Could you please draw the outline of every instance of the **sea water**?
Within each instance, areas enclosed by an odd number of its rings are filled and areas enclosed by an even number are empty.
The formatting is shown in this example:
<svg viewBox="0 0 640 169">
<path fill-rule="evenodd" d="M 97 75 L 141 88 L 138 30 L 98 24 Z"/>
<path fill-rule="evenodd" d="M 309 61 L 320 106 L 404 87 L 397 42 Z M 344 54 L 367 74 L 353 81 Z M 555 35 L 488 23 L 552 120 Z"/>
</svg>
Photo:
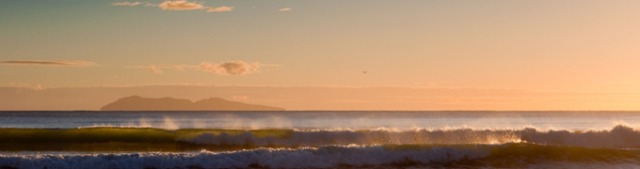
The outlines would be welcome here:
<svg viewBox="0 0 640 169">
<path fill-rule="evenodd" d="M 640 112 L 590 111 L 586 112 L 574 111 L 550 111 L 528 112 L 521 111 L 513 112 L 504 111 L 496 112 L 473 111 L 469 112 L 449 111 L 323 111 L 239 112 L 192 111 L 180 112 L 142 112 L 120 111 L 116 112 L 98 111 L 13 111 L 9 112 L 0 112 L 0 128 L 71 128 L 94 127 L 144 127 L 169 129 L 190 128 L 246 129 L 382 129 L 380 128 L 407 130 L 419 128 L 430 129 L 461 128 L 484 129 L 521 129 L 527 127 L 539 129 L 597 130 L 610 129 L 618 124 L 636 128 L 640 123 Z"/>
<path fill-rule="evenodd" d="M 541 168 L 640 168 L 640 130 L 640 112 L 592 111 L 541 111 L 537 112 L 511 111 L 492 112 L 488 111 L 295 111 L 269 112 L 155 112 L 52 111 L 14 111 L 0 113 L 0 152 L 0 168 L 208 168 Z"/>
</svg>

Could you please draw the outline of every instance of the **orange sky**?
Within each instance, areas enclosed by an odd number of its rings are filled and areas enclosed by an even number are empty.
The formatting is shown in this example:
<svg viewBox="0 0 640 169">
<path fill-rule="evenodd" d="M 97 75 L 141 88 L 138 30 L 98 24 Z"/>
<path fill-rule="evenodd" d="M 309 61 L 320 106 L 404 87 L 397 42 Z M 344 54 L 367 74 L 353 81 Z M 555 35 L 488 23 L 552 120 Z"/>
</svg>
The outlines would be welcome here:
<svg viewBox="0 0 640 169">
<path fill-rule="evenodd" d="M 198 1 L 176 0 L 130 1 L 63 1 L 0 1 L 0 95 L 0 109 L 94 109 L 115 99 L 135 94 L 151 97 L 182 97 L 192 99 L 218 97 L 279 106 L 291 109 L 341 109 L 430 110 L 435 109 L 458 110 L 475 109 L 494 110 L 638 110 L 640 106 L 640 49 L 639 0 L 608 1 L 584 0 L 552 1 L 431 1 L 417 0 L 395 1 L 374 0 L 270 1 L 247 0 L 229 1 L 208 0 Z M 236 88 L 203 86 L 232 86 L 253 88 L 245 92 Z M 158 86 L 172 86 L 159 91 L 151 90 Z M 42 102 L 56 97 L 56 104 Z M 183 93 L 188 87 L 191 94 Z"/>
</svg>

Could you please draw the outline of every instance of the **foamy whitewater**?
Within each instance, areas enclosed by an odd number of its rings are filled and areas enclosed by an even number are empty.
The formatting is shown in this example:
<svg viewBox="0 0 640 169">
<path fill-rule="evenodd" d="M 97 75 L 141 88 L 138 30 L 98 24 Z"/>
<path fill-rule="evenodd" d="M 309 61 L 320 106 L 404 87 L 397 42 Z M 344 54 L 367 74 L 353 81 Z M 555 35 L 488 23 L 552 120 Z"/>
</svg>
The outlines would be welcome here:
<svg viewBox="0 0 640 169">
<path fill-rule="evenodd" d="M 640 112 L 0 112 L 0 168 L 50 169 L 67 168 L 124 169 L 233 168 L 640 168 L 640 117 Z"/>
</svg>

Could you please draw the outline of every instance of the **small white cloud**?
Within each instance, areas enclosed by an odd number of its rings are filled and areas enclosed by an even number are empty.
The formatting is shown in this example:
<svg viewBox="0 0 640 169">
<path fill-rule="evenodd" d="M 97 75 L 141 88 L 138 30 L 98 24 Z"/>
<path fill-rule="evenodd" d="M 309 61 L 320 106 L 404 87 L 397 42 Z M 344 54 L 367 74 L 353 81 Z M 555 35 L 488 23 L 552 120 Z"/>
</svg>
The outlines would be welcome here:
<svg viewBox="0 0 640 169">
<path fill-rule="evenodd" d="M 261 64 L 257 62 L 255 63 L 249 63 L 242 61 L 230 61 L 226 62 L 218 63 L 205 62 L 201 63 L 200 67 L 201 67 L 202 71 L 223 75 L 244 75 L 251 74 L 259 72 L 259 70 L 261 66 Z"/>
<path fill-rule="evenodd" d="M 159 4 L 158 7 L 164 10 L 174 10 L 178 11 L 185 10 L 200 10 L 205 8 L 205 6 L 203 4 L 195 2 L 191 2 L 186 0 L 166 0 Z"/>
<path fill-rule="evenodd" d="M 144 4 L 141 2 L 115 2 L 111 4 L 114 6 L 127 6 L 131 7 L 140 5 Z"/>
<path fill-rule="evenodd" d="M 234 7 L 226 6 L 222 6 L 218 7 L 207 7 L 206 13 L 207 12 L 228 12 L 232 11 Z"/>
<path fill-rule="evenodd" d="M 286 7 L 287 8 L 282 8 L 277 11 L 284 12 L 288 12 L 294 10 L 292 8 Z"/>
<path fill-rule="evenodd" d="M 114 6 L 127 6 L 132 7 L 136 6 L 153 7 L 157 7 L 163 10 L 172 11 L 184 11 L 199 10 L 207 12 L 228 12 L 232 11 L 234 7 L 230 6 L 222 6 L 216 7 L 206 6 L 201 2 L 195 2 L 187 0 L 165 0 L 158 4 L 146 2 L 115 2 L 111 4 Z"/>
<path fill-rule="evenodd" d="M 146 67 L 149 71 L 155 74 L 164 74 L 164 72 L 161 67 L 160 69 L 159 67 L 154 65 L 149 65 L 151 66 Z"/>
</svg>

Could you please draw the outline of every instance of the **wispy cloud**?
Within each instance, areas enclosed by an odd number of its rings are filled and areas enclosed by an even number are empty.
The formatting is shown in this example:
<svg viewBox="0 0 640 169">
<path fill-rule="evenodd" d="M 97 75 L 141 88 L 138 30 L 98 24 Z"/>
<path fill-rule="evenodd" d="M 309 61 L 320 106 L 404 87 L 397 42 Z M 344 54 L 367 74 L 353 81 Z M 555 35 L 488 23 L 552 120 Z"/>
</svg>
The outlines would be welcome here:
<svg viewBox="0 0 640 169">
<path fill-rule="evenodd" d="M 0 85 L 0 88 L 12 88 L 23 89 L 40 90 L 45 90 L 46 88 L 46 87 L 40 84 L 22 83 L 17 82 L 19 83 L 13 82 L 15 83 L 12 83 Z"/>
<path fill-rule="evenodd" d="M 157 64 L 138 66 L 134 66 L 131 68 L 143 69 L 152 73 L 157 74 L 164 74 L 166 70 L 179 71 L 192 71 L 203 72 L 220 75 L 229 75 L 234 76 L 254 74 L 260 72 L 260 70 L 266 67 L 279 67 L 278 65 L 264 64 L 257 62 L 252 63 L 239 60 L 235 61 L 228 61 L 216 63 L 214 62 L 203 62 L 197 65 L 190 65 L 178 64 L 174 65 L 166 64 Z"/>
<path fill-rule="evenodd" d="M 229 61 L 227 62 L 217 63 L 205 62 L 201 63 L 201 70 L 205 71 L 206 72 L 218 74 L 223 75 L 242 75 L 251 74 L 259 72 L 260 68 L 261 68 L 261 64 L 257 62 L 255 63 L 249 63 L 242 61 Z"/>
<path fill-rule="evenodd" d="M 277 11 L 284 12 L 288 12 L 294 10 L 292 8 L 286 7 L 287 8 L 282 8 Z"/>
<path fill-rule="evenodd" d="M 0 61 L 0 65 L 16 65 L 35 66 L 92 66 L 96 64 L 94 62 L 78 60 L 9 60 L 7 61 Z"/>
<path fill-rule="evenodd" d="M 115 2 L 111 4 L 114 6 L 127 6 L 131 7 L 143 5 L 146 7 L 157 7 L 163 10 L 170 11 L 186 11 L 199 10 L 207 12 L 228 12 L 232 11 L 234 7 L 230 6 L 220 6 L 216 7 L 212 6 L 207 6 L 202 2 L 197 2 L 185 0 L 165 0 L 158 4 L 146 2 L 137 2 L 139 1 L 131 2 Z"/>
<path fill-rule="evenodd" d="M 192 71 L 199 70 L 199 67 L 196 65 L 180 65 L 162 64 L 152 64 L 152 65 L 132 66 L 131 68 L 143 69 L 155 74 L 164 74 L 165 70 L 184 71 Z"/>
<path fill-rule="evenodd" d="M 208 7 L 206 11 L 207 12 L 228 12 L 232 11 L 234 7 L 228 6 L 222 6 L 218 7 Z"/>
<path fill-rule="evenodd" d="M 131 7 L 140 5 L 144 4 L 141 2 L 115 2 L 111 4 L 114 6 L 129 6 Z"/>
<path fill-rule="evenodd" d="M 174 10 L 178 11 L 185 10 L 200 10 L 205 8 L 206 7 L 202 4 L 197 2 L 192 2 L 185 0 L 168 0 L 159 4 L 158 7 L 164 10 Z"/>
<path fill-rule="evenodd" d="M 162 74 L 165 72 L 162 70 L 163 69 L 155 65 L 151 65 L 144 68 L 148 69 L 151 72 L 157 74 Z"/>
</svg>

